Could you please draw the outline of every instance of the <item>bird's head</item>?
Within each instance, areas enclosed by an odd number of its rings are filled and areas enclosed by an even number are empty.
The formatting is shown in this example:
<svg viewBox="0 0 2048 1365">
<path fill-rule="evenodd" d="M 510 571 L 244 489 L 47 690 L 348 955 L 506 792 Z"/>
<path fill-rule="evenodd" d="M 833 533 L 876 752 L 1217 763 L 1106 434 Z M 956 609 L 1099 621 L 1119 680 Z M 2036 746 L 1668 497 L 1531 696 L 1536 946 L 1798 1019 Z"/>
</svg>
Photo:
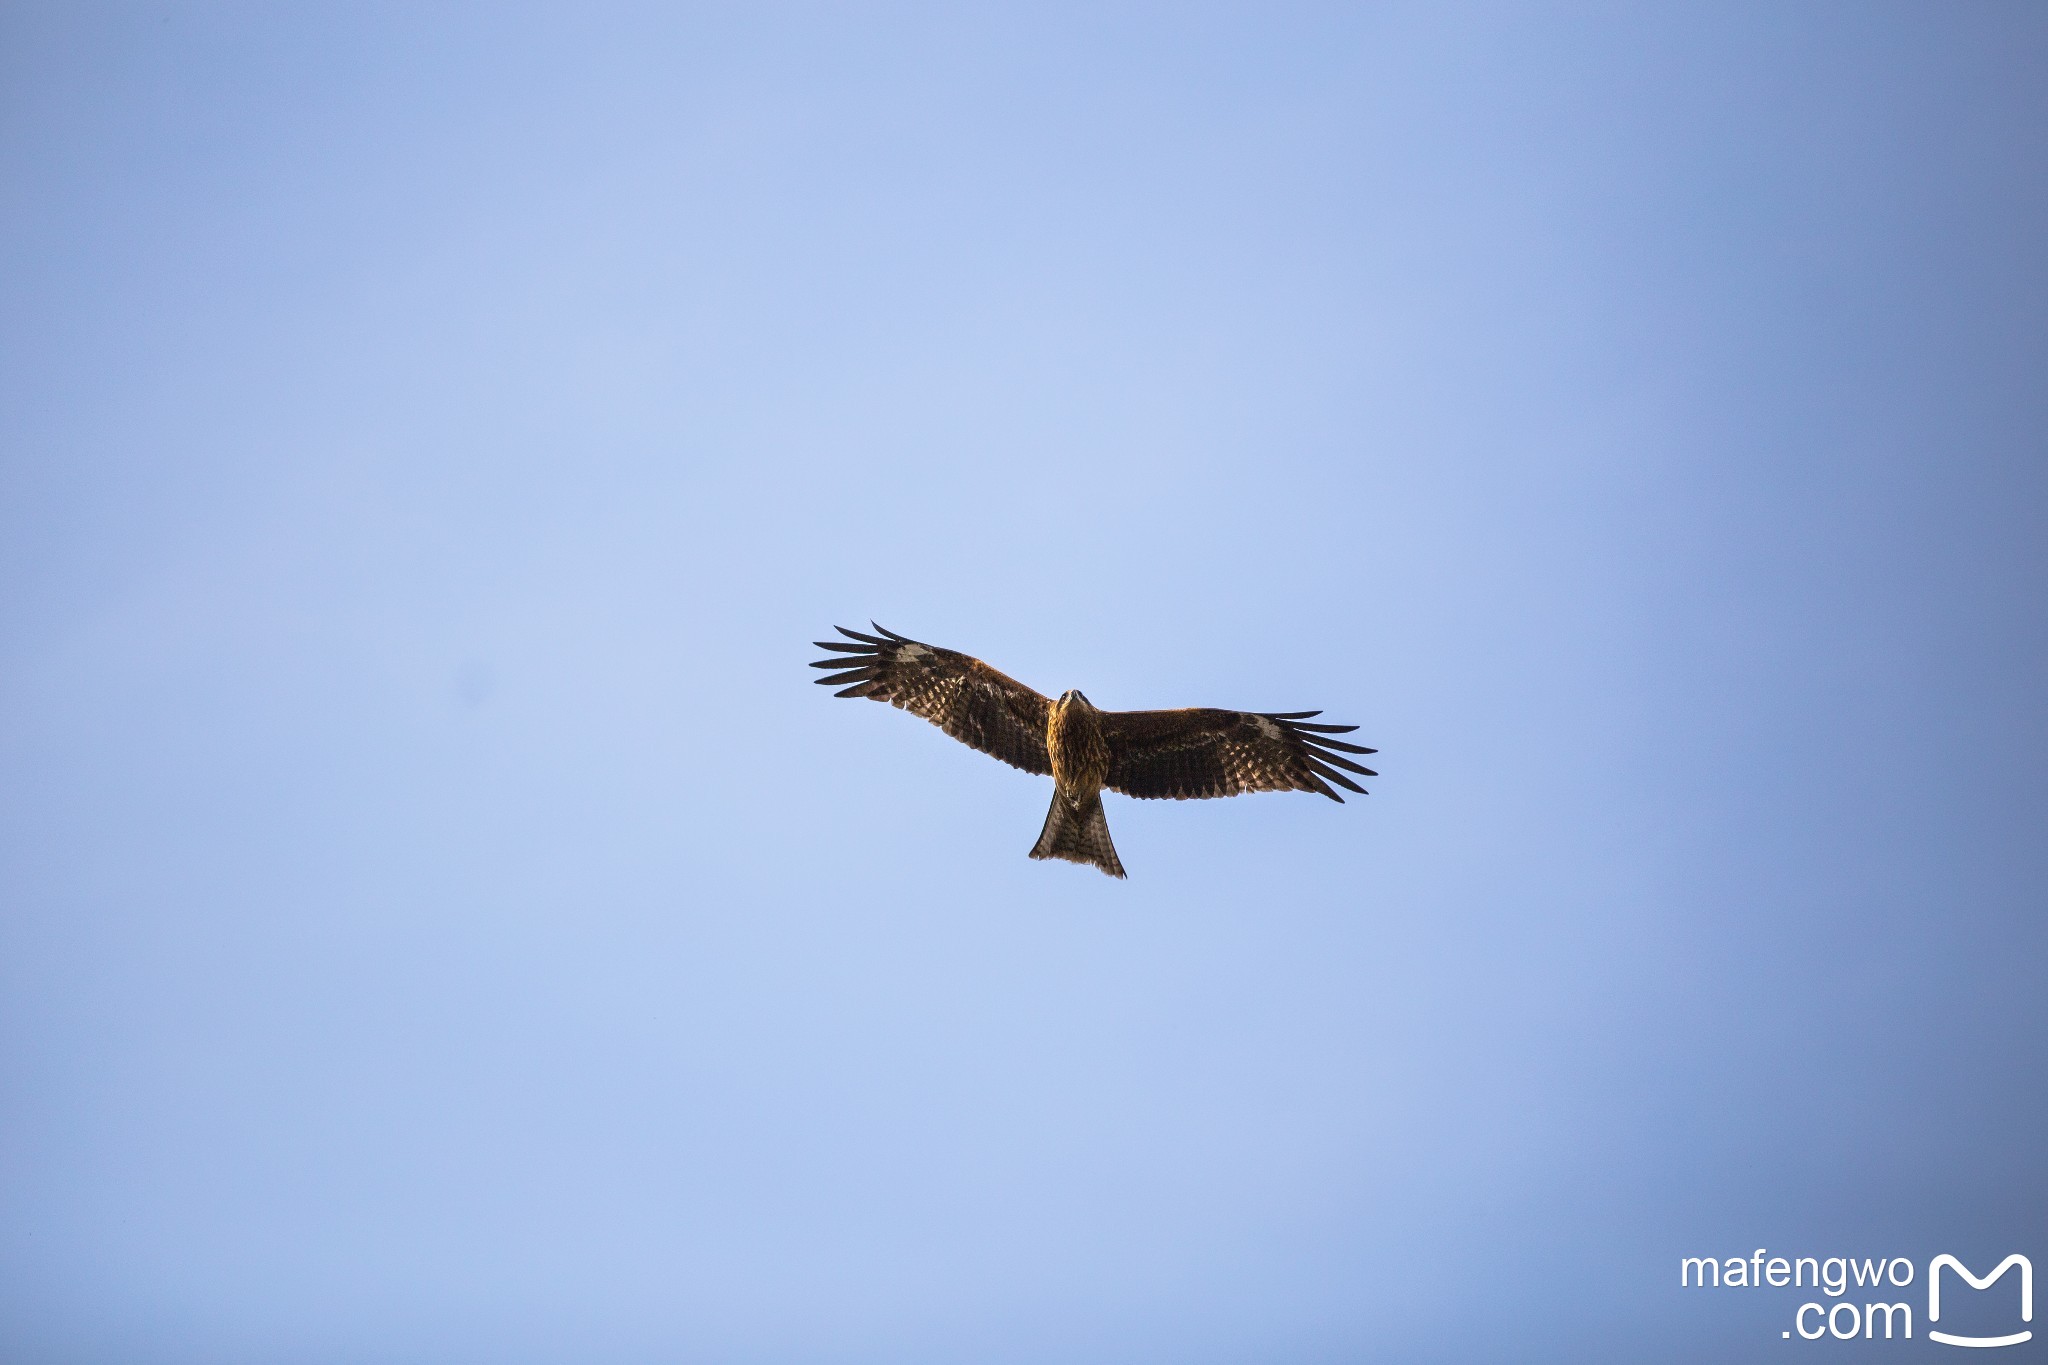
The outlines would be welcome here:
<svg viewBox="0 0 2048 1365">
<path fill-rule="evenodd" d="M 1092 710 L 1092 704 L 1079 689 L 1069 689 L 1060 697 L 1060 705 L 1064 707 L 1078 705 Z"/>
</svg>

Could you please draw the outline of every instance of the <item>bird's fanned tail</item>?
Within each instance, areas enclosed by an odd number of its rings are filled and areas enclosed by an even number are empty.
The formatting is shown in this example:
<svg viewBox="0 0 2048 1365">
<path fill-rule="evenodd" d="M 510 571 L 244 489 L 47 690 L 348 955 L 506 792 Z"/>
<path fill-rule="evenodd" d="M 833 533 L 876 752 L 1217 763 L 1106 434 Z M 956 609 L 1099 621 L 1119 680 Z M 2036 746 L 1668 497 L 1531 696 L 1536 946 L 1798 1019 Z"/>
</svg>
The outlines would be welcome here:
<svg viewBox="0 0 2048 1365">
<path fill-rule="evenodd" d="M 1094 866 L 1113 878 L 1124 879 L 1126 874 L 1111 840 L 1100 792 L 1074 802 L 1056 790 L 1039 838 L 1029 855 L 1033 859 L 1060 859 Z"/>
</svg>

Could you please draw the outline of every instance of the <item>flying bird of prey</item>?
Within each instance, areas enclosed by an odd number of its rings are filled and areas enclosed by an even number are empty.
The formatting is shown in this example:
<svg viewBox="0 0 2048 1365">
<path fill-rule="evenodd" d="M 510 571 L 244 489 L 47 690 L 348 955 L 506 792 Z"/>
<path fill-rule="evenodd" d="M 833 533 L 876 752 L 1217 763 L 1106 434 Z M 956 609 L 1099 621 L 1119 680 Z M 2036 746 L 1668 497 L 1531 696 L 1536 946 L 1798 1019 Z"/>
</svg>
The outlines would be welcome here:
<svg viewBox="0 0 2048 1365">
<path fill-rule="evenodd" d="M 1343 802 L 1330 783 L 1365 794 L 1344 772 L 1378 775 L 1341 754 L 1373 754 L 1375 750 L 1330 737 L 1358 727 L 1309 723 L 1320 712 L 1256 713 L 1207 708 L 1123 712 L 1098 710 L 1076 689 L 1054 701 L 966 654 L 917 642 L 875 625 L 873 635 L 835 627 L 848 640 L 814 642 L 837 656 L 810 665 L 835 671 L 817 682 L 842 688 L 835 696 L 868 698 L 904 709 L 942 728 L 948 735 L 1027 772 L 1054 777 L 1055 792 L 1041 833 L 1029 856 L 1091 864 L 1114 878 L 1126 876 L 1110 837 L 1100 794 L 1105 787 L 1136 798 L 1195 799 L 1265 791 L 1312 791 Z"/>
</svg>

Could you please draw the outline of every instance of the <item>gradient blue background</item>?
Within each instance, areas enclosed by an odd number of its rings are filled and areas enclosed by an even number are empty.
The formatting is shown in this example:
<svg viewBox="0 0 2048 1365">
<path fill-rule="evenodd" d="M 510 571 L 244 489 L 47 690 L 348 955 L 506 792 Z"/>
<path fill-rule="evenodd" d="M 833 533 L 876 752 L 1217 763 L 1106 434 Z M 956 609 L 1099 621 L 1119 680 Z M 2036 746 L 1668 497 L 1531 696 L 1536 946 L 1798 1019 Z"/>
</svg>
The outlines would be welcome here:
<svg viewBox="0 0 2048 1365">
<path fill-rule="evenodd" d="M 8 5 L 0 41 L 0 1348 L 21 1362 L 1250 1362 L 1843 1358 L 1778 1336 L 1803 1294 L 1679 1291 L 1681 1255 L 2048 1255 L 2048 13 L 2036 4 L 1693 7 L 856 7 L 603 10 Z M 1107 706 L 1323 707 L 1383 751 L 1370 798 L 1109 804 L 1130 882 L 1025 860 L 1050 790 L 893 711 L 812 688 L 807 640 L 868 618 Z"/>
</svg>

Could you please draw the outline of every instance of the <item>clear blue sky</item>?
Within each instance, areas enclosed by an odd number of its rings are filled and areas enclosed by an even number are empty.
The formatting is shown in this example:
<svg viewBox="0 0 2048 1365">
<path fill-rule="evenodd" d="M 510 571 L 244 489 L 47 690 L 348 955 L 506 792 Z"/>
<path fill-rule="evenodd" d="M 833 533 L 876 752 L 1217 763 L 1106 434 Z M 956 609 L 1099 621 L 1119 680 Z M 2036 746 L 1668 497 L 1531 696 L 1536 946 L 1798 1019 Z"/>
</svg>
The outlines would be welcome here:
<svg viewBox="0 0 2048 1365">
<path fill-rule="evenodd" d="M 2048 12 L 2033 4 L 1930 5 L 1009 7 L 6 6 L 0 34 L 0 1354 L 19 1362 L 1247 1362 L 1764 1359 L 1797 1298 L 1677 1290 L 1680 1256 L 2048 1254 Z M 1026 858 L 1050 790 L 897 712 L 811 687 L 809 639 L 868 618 L 1106 707 L 1324 708 L 1382 751 L 1372 797 L 1108 804 L 1130 882 Z"/>
</svg>

